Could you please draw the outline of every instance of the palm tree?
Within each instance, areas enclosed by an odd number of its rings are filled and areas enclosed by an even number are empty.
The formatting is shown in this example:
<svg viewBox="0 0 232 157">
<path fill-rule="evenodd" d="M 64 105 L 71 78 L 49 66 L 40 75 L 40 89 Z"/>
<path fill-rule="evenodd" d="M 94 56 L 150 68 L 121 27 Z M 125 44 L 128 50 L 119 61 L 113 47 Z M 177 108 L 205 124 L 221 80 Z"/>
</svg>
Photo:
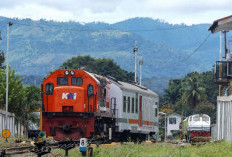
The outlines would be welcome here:
<svg viewBox="0 0 232 157">
<path fill-rule="evenodd" d="M 205 88 L 201 87 L 200 82 L 200 78 L 195 75 L 191 76 L 187 76 L 187 78 L 183 81 L 183 85 L 182 90 L 183 88 L 183 93 L 182 98 L 183 102 L 187 104 L 193 108 L 197 105 L 202 101 L 206 100 L 206 96 L 207 97 L 205 92 Z"/>
<path fill-rule="evenodd" d="M 179 79 L 175 79 L 177 80 L 170 80 L 169 83 L 169 88 L 167 89 L 165 89 L 164 99 L 166 104 L 170 104 L 173 105 L 181 98 L 180 94 L 181 84 L 180 85 L 181 80 Z"/>
</svg>

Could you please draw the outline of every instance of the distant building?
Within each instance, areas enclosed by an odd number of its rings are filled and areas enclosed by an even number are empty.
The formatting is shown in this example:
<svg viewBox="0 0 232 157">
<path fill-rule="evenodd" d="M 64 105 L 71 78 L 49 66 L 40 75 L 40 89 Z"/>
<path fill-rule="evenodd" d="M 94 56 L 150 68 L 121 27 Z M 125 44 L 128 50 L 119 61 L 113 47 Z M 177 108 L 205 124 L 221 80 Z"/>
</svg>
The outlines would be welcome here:
<svg viewBox="0 0 232 157">
<path fill-rule="evenodd" d="M 172 114 L 167 115 L 167 136 L 171 136 L 173 135 L 172 132 L 174 131 L 178 131 L 179 129 L 179 125 L 181 121 L 182 117 L 181 115 L 176 113 L 172 113 Z"/>
</svg>

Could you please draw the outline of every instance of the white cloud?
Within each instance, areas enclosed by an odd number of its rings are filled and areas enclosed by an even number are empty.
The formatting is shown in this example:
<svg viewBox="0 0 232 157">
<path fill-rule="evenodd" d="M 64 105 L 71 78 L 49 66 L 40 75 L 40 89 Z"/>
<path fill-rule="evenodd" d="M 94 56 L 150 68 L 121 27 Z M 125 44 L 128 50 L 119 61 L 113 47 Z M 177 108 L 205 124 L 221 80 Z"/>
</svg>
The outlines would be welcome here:
<svg viewBox="0 0 232 157">
<path fill-rule="evenodd" d="M 215 19 L 230 15 L 232 12 L 232 6 L 230 0 L 194 0 L 141 0 L 73 0 L 27 0 L 2 0 L 0 3 L 0 15 L 8 17 L 31 18 L 36 20 L 41 19 L 65 21 L 73 20 L 83 22 L 102 21 L 112 23 L 134 17 L 151 17 L 155 19 L 163 19 L 171 23 L 184 23 L 188 24 L 205 23 L 210 23 Z"/>
</svg>

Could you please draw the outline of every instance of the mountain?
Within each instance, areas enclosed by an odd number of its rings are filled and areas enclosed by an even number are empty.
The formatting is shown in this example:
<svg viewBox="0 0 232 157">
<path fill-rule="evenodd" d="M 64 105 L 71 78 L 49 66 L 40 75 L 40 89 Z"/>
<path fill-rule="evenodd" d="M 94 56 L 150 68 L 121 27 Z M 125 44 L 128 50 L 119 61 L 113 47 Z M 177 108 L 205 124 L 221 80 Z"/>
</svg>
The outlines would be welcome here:
<svg viewBox="0 0 232 157">
<path fill-rule="evenodd" d="M 68 22 L 64 22 L 48 21 L 44 20 L 34 21 L 30 19 L 15 19 L 0 17 L 0 28 L 3 40 L 0 43 L 0 48 L 6 53 L 6 27 L 8 22 L 14 22 L 10 29 L 10 65 L 18 72 L 22 75 L 27 76 L 31 75 L 44 77 L 51 71 L 59 67 L 65 61 L 73 56 L 84 55 L 90 55 L 97 58 L 111 58 L 124 69 L 130 71 L 134 71 L 134 60 L 133 47 L 136 40 L 138 44 L 138 55 L 143 57 L 143 78 L 155 78 L 160 79 L 165 78 L 174 78 L 183 76 L 192 71 L 196 71 L 201 72 L 211 70 L 214 63 L 218 59 L 219 39 L 219 34 L 211 35 L 206 42 L 202 45 L 198 51 L 194 51 L 204 40 L 210 32 L 208 30 L 210 24 L 203 24 L 188 26 L 183 24 L 177 25 L 173 25 L 166 22 L 149 18 L 135 18 L 112 24 L 95 22 L 84 24 L 72 21 Z"/>
</svg>

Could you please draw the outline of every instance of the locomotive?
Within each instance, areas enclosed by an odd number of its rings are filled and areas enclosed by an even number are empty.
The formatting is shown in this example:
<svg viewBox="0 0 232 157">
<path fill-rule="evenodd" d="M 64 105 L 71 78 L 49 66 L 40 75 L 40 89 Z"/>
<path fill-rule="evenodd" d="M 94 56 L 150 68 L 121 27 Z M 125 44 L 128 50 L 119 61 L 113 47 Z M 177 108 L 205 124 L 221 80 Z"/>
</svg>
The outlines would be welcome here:
<svg viewBox="0 0 232 157">
<path fill-rule="evenodd" d="M 184 136 L 185 136 L 187 142 L 201 142 L 210 141 L 210 118 L 208 115 L 204 114 L 194 114 L 196 115 L 192 115 L 183 120 L 180 125 L 181 126 L 180 131 L 182 131 Z"/>
<path fill-rule="evenodd" d="M 121 141 L 129 139 L 134 140 L 145 140 L 145 138 L 158 132 L 158 108 L 159 96 L 154 92 L 144 87 L 137 84 L 119 81 L 111 77 L 103 77 L 83 70 L 71 69 L 63 69 L 61 70 L 57 70 L 52 73 L 45 79 L 41 85 L 42 109 L 42 131 L 46 132 L 46 136 L 53 136 L 53 140 L 63 140 L 69 138 L 69 139 L 78 140 L 83 137 L 96 140 L 101 139 L 115 141 Z"/>
</svg>

